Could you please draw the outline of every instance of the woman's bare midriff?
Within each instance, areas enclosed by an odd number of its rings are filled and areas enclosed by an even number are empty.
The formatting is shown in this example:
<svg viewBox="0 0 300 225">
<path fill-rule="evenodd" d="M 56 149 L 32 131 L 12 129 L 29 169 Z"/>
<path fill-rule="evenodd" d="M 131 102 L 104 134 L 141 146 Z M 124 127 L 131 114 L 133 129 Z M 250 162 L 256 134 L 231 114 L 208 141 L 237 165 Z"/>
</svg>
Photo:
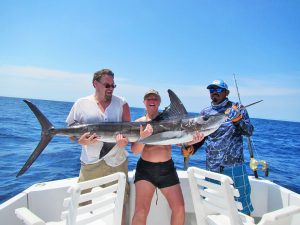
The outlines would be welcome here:
<svg viewBox="0 0 300 225">
<path fill-rule="evenodd" d="M 145 145 L 143 149 L 142 154 L 141 156 L 143 160 L 151 162 L 163 162 L 167 161 L 171 159 L 171 146 L 169 145 Z"/>
</svg>

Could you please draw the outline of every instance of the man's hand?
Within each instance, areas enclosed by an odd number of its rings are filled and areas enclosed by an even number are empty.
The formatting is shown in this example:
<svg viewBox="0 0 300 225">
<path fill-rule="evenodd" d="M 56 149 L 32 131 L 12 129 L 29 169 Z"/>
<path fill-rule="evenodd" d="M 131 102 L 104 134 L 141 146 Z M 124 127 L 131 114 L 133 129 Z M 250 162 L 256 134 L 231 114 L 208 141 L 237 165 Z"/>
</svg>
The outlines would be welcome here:
<svg viewBox="0 0 300 225">
<path fill-rule="evenodd" d="M 182 145 L 182 146 L 181 150 L 182 154 L 185 158 L 188 157 L 194 153 L 194 147 L 192 145 L 188 146 Z"/>
<path fill-rule="evenodd" d="M 193 154 L 194 154 L 194 149 L 193 144 L 200 142 L 204 139 L 204 134 L 198 131 L 196 131 L 193 136 L 193 140 L 184 144 L 182 144 L 182 146 L 181 151 L 184 157 L 188 157 Z"/>
<path fill-rule="evenodd" d="M 240 110 L 238 109 L 236 105 L 232 105 L 232 107 L 227 109 L 225 112 L 225 114 L 227 114 L 229 119 L 233 122 L 235 122 L 233 123 L 237 122 L 242 119 L 242 115 L 240 114 Z"/>
<path fill-rule="evenodd" d="M 85 133 L 79 137 L 78 142 L 79 144 L 84 145 L 89 145 L 94 143 L 98 141 L 100 137 L 96 135 L 98 134 L 94 133 L 91 136 L 90 132 L 87 132 Z"/>
<path fill-rule="evenodd" d="M 120 147 L 125 147 L 128 143 L 129 142 L 127 137 L 125 137 L 121 134 L 117 134 L 116 139 L 116 144 Z"/>
</svg>

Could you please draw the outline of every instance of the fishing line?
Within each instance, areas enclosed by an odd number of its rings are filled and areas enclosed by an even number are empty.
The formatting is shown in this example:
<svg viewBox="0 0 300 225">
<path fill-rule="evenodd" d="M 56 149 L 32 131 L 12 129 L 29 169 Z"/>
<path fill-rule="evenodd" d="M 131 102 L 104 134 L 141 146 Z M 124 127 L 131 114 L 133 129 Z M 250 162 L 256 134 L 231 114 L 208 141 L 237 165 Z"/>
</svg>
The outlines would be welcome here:
<svg viewBox="0 0 300 225">
<path fill-rule="evenodd" d="M 253 147 L 253 149 L 255 153 L 255 155 L 259 156 L 256 158 L 260 159 L 261 158 L 259 153 L 256 149 L 256 147 L 254 143 L 253 139 L 251 139 L 251 143 Z"/>
</svg>

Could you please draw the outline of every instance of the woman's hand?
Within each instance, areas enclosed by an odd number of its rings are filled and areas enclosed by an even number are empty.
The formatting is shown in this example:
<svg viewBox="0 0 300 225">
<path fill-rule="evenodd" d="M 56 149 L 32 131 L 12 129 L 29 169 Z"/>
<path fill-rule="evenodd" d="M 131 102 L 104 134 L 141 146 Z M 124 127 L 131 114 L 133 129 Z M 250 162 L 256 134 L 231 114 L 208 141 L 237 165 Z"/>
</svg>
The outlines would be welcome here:
<svg viewBox="0 0 300 225">
<path fill-rule="evenodd" d="M 139 140 L 141 140 L 152 135 L 153 131 L 153 127 L 149 124 L 148 123 L 143 131 L 143 127 L 144 126 L 140 125 L 140 136 Z"/>
</svg>

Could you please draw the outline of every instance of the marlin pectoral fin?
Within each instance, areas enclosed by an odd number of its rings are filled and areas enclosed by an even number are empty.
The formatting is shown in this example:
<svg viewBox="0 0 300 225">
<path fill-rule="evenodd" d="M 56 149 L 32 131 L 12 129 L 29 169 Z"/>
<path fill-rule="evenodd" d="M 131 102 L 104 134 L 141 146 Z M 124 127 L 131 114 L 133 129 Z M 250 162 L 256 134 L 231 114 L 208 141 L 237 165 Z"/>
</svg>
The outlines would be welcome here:
<svg viewBox="0 0 300 225">
<path fill-rule="evenodd" d="M 117 143 L 111 143 L 103 142 L 103 144 L 102 148 L 100 152 L 99 159 L 103 158 L 107 153 L 111 151 L 112 147 L 113 149 L 116 144 Z"/>
</svg>

